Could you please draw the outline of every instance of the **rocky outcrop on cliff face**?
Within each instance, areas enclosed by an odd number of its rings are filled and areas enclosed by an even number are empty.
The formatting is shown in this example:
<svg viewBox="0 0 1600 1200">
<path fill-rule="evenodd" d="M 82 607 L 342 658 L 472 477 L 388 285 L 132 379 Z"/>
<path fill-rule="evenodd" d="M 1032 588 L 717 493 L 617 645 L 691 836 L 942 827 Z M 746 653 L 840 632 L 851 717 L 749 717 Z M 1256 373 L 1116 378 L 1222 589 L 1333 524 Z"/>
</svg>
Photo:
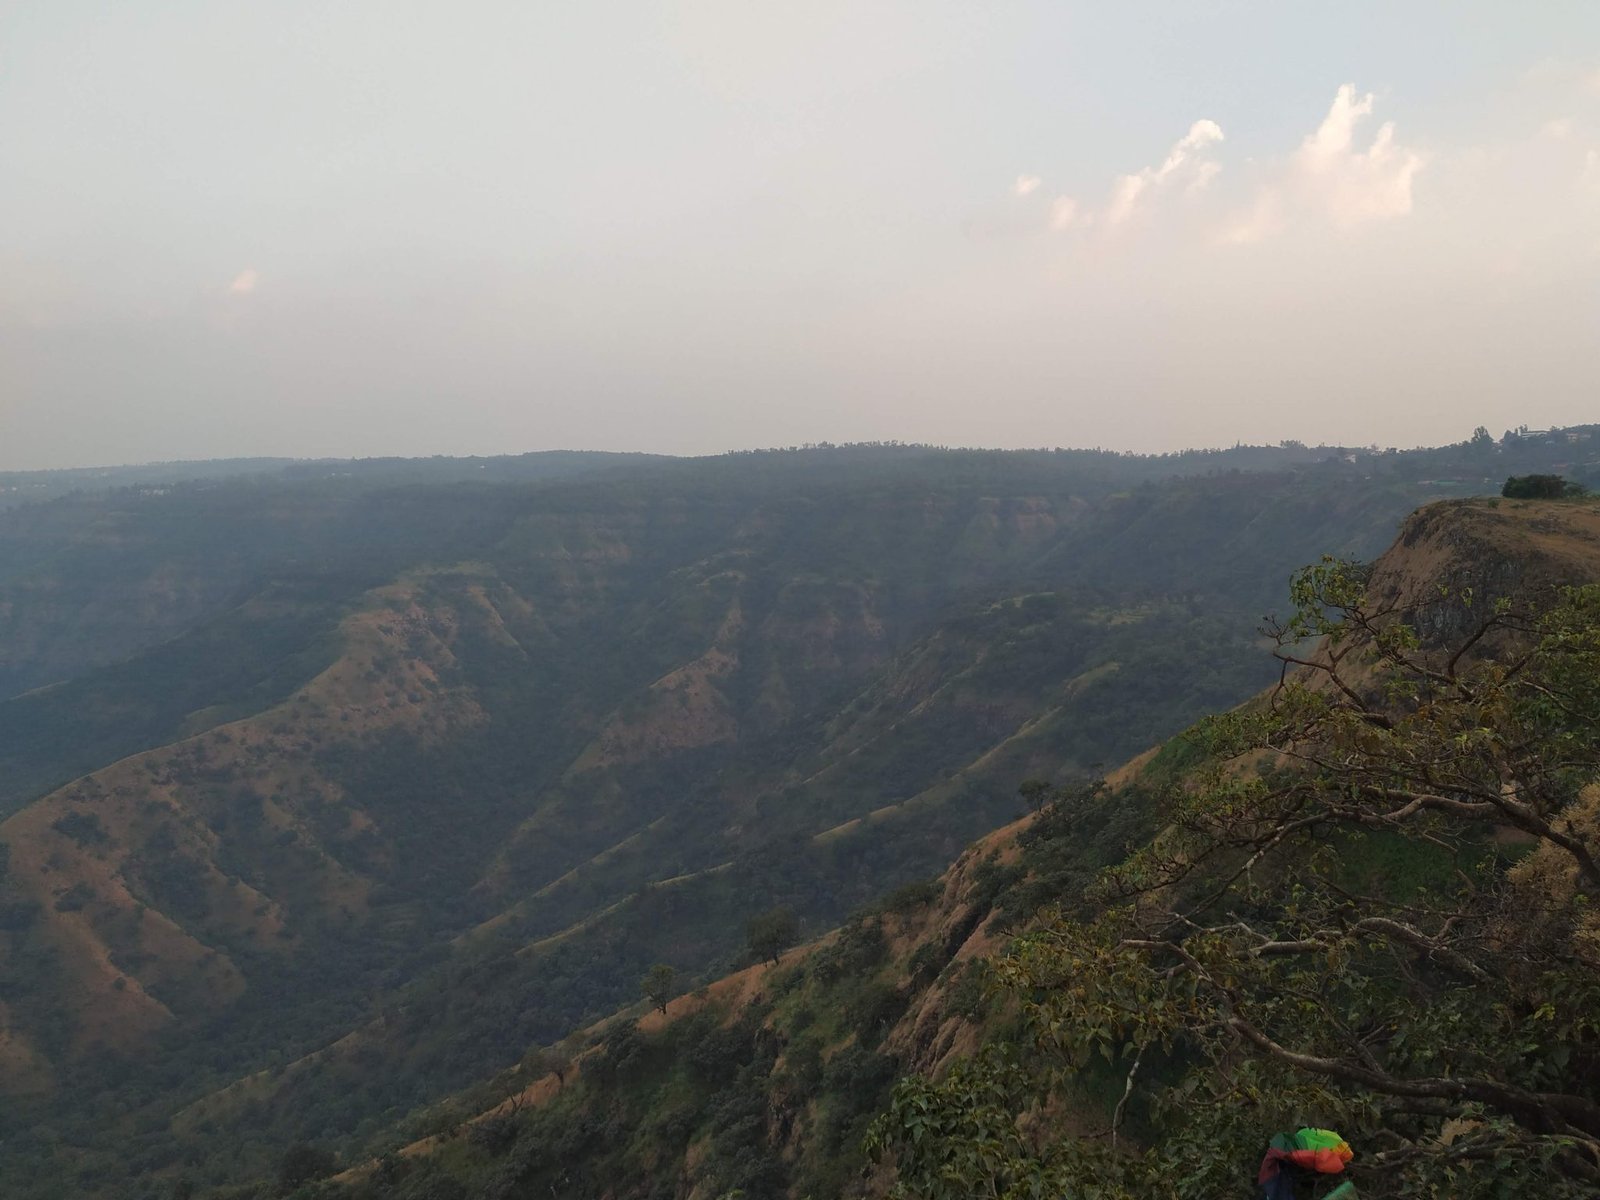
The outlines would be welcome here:
<svg viewBox="0 0 1600 1200">
<path fill-rule="evenodd" d="M 1368 594 L 1385 606 L 1402 610 L 1427 648 L 1451 643 L 1469 634 L 1498 598 L 1518 596 L 1533 600 L 1563 584 L 1600 577 L 1600 503 L 1506 501 L 1493 499 L 1445 502 L 1422 508 L 1404 523 L 1393 547 L 1375 562 Z"/>
</svg>

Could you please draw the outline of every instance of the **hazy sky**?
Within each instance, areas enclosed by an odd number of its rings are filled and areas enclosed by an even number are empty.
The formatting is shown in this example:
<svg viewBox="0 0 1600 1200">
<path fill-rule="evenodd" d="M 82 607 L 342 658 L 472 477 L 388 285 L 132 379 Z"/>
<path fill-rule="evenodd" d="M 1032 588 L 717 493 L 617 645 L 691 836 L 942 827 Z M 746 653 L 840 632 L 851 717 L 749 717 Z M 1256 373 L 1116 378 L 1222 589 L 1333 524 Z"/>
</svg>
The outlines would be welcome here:
<svg viewBox="0 0 1600 1200">
<path fill-rule="evenodd" d="M 1288 438 L 1405 445 L 1460 440 L 1475 427 L 1600 421 L 1600 3 L 1566 3 L 1016 3 L 932 0 L 597 0 L 434 3 L 0 0 L 0 468 L 254 454 L 343 455 L 513 452 L 561 446 L 705 453 L 736 447 L 881 438 L 987 445 L 1098 445 L 1145 450 Z"/>
</svg>

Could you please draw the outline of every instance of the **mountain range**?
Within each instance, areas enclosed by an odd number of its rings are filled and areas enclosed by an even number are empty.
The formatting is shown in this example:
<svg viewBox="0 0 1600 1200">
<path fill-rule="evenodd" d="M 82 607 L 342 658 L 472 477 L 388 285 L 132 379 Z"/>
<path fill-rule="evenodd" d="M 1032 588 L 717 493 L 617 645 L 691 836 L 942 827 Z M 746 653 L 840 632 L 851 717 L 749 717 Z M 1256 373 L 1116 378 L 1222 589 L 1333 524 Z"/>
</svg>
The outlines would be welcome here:
<svg viewBox="0 0 1600 1200">
<path fill-rule="evenodd" d="M 1206 713 L 1239 705 L 1277 677 L 1257 629 L 1296 567 L 1326 554 L 1373 558 L 1419 504 L 1497 491 L 1505 475 L 1545 470 L 1593 480 L 1588 428 L 1411 453 L 1283 446 L 1153 458 L 1078 451 L 978 452 L 907 446 L 821 447 L 685 461 L 626 456 L 172 466 L 92 479 L 8 476 L 0 534 L 0 1080 L 8 1188 L 23 1196 L 161 1196 L 166 1188 L 255 1188 L 295 1149 L 317 1144 L 356 1164 L 419 1133 L 454 1130 L 488 1096 L 562 1094 L 525 1056 L 630 1004 L 652 963 L 706 986 L 640 1023 L 643 1056 L 701 1055 L 708 1084 L 749 1059 L 785 1078 L 802 1067 L 772 1031 L 807 1044 L 803 1070 L 833 1098 L 717 1152 L 715 1173 L 672 1154 L 632 1171 L 675 1194 L 833 1194 L 897 1071 L 934 1068 L 972 1043 L 964 965 L 1000 935 L 990 915 L 1071 889 L 1154 826 L 1157 813 L 1126 800 L 1047 837 L 1017 818 L 1022 780 L 1075 785 L 1163 744 L 1128 788 L 1185 755 L 1170 739 Z M 788 910 L 813 948 L 771 974 L 742 964 L 752 915 Z M 1519 535 L 1536 549 L 1587 535 L 1524 522 Z M 780 1180 L 738 1174 L 749 1156 L 785 1163 Z M 1434 578 L 1459 547 L 1404 568 Z M 668 1096 L 628 1119 L 676 1120 Z M 1498 534 L 1496 562 L 1529 562 Z M 675 1144 L 697 1146 L 698 1109 Z"/>
</svg>

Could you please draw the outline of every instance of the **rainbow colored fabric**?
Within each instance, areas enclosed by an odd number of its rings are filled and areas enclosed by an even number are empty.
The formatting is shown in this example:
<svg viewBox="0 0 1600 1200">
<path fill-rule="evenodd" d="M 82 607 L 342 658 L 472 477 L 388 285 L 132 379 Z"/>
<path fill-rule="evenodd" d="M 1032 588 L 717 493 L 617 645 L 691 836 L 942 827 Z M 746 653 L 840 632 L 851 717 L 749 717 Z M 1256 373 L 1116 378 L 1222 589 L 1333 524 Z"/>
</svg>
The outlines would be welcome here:
<svg viewBox="0 0 1600 1200">
<path fill-rule="evenodd" d="M 1291 1134 L 1279 1134 L 1272 1139 L 1258 1173 L 1258 1181 L 1266 1200 L 1293 1200 L 1292 1178 L 1282 1170 L 1286 1164 L 1304 1171 L 1322 1174 L 1338 1174 L 1353 1157 L 1353 1152 L 1343 1137 L 1332 1130 L 1304 1127 Z"/>
</svg>

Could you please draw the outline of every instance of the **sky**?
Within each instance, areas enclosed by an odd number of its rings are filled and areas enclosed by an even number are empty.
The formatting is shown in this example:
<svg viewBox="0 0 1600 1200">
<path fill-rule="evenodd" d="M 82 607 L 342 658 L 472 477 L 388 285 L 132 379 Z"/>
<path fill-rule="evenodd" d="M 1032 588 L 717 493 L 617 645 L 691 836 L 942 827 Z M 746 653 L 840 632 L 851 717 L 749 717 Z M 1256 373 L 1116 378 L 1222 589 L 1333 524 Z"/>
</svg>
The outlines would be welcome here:
<svg viewBox="0 0 1600 1200">
<path fill-rule="evenodd" d="M 338 456 L 517 453 L 559 447 L 711 454 L 733 448 L 885 439 L 985 446 L 1096 446 L 1143 451 L 1283 440 L 1409 446 L 1463 440 L 1472 430 L 1600 422 L 1600 4 L 1573 3 L 995 2 L 963 0 L 583 0 L 163 2 L 0 1 L 0 470 L 249 455 Z"/>
</svg>

